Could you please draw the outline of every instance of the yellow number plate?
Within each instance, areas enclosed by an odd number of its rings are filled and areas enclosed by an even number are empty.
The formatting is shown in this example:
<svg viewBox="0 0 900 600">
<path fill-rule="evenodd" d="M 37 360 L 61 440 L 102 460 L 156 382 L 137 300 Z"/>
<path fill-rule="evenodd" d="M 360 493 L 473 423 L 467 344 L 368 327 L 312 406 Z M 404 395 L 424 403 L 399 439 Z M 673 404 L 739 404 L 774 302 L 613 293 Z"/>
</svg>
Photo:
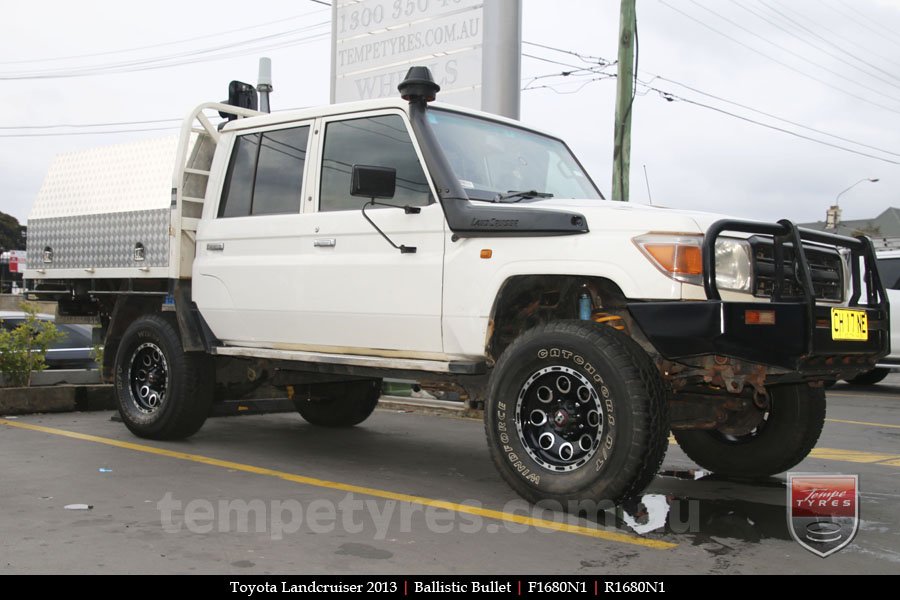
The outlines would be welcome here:
<svg viewBox="0 0 900 600">
<path fill-rule="evenodd" d="M 831 334 L 833 340 L 866 341 L 868 338 L 868 326 L 866 311 L 838 308 L 831 308 Z"/>
</svg>

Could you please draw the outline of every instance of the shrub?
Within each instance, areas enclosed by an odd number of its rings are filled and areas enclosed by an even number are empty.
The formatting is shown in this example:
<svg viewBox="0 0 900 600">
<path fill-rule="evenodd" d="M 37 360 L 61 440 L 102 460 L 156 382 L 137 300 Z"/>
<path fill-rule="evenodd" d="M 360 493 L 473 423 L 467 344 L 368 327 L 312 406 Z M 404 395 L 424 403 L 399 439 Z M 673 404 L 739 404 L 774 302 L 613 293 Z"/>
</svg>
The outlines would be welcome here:
<svg viewBox="0 0 900 600">
<path fill-rule="evenodd" d="M 40 320 L 37 316 L 37 308 L 32 304 L 24 303 L 20 306 L 25 313 L 25 319 L 19 326 L 11 330 L 0 327 L 0 371 L 4 376 L 6 385 L 19 387 L 30 386 L 32 371 L 43 371 L 47 366 L 45 360 L 48 347 L 55 341 L 66 335 L 57 329 L 53 322 Z"/>
</svg>

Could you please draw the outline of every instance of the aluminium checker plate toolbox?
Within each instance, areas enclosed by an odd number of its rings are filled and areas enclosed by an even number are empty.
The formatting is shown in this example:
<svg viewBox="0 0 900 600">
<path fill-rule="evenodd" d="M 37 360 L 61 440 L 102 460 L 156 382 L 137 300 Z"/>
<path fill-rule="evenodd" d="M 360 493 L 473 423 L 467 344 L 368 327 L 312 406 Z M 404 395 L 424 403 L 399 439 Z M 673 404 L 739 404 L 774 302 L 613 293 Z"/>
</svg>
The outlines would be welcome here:
<svg viewBox="0 0 900 600">
<path fill-rule="evenodd" d="M 27 279 L 87 277 L 122 276 L 121 270 L 160 274 L 161 270 L 168 271 L 171 257 L 172 185 L 178 138 L 171 136 L 63 154 L 54 160 L 37 197 L 28 221 L 27 252 Z"/>
</svg>

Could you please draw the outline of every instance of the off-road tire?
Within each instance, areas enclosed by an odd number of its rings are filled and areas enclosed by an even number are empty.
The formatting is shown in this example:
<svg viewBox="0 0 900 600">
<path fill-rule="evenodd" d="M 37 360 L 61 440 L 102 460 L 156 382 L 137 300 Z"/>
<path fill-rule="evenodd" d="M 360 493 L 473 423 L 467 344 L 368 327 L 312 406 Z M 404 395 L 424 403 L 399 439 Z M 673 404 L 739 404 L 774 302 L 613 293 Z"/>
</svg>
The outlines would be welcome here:
<svg viewBox="0 0 900 600">
<path fill-rule="evenodd" d="M 582 321 L 556 321 L 536 327 L 523 334 L 504 351 L 491 375 L 485 410 L 485 430 L 491 458 L 503 478 L 519 495 L 532 502 L 555 501 L 568 510 L 572 503 L 609 501 L 617 503 L 640 494 L 656 474 L 667 450 L 669 421 L 666 389 L 657 369 L 644 350 L 624 334 L 609 327 Z M 570 461 L 563 460 L 562 447 L 569 440 L 567 429 L 557 429 L 560 420 L 565 420 L 563 427 L 586 425 L 594 441 L 589 451 L 579 445 Z M 547 392 L 542 387 L 548 387 L 555 397 L 546 404 L 554 410 L 553 422 L 538 426 L 544 416 L 534 418 L 535 411 L 522 415 L 535 405 L 539 412 Z M 597 427 L 583 419 L 583 407 L 600 407 Z M 548 450 L 535 446 L 534 436 L 552 433 L 554 445 Z M 557 379 L 553 390 L 555 373 L 561 373 L 570 383 Z M 555 463 L 552 455 L 558 445 L 559 460 Z M 578 386 L 575 399 L 570 398 L 574 386 Z M 570 411 L 564 406 L 579 406 Z"/>
<path fill-rule="evenodd" d="M 185 353 L 174 320 L 158 314 L 140 316 L 126 330 L 116 353 L 114 385 L 119 411 L 123 421 L 130 431 L 140 437 L 159 440 L 183 439 L 192 435 L 201 428 L 209 414 L 213 398 L 214 374 L 210 357 L 202 353 Z"/>
</svg>

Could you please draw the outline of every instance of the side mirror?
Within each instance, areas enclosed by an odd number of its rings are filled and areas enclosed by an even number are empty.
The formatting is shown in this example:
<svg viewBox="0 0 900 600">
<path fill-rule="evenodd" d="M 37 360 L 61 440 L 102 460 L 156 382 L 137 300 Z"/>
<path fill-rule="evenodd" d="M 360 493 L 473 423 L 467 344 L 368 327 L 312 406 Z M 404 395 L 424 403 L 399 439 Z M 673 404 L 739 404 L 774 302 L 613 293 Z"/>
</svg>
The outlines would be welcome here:
<svg viewBox="0 0 900 600">
<path fill-rule="evenodd" d="M 351 195 L 372 198 L 393 198 L 395 194 L 396 180 L 396 169 L 387 167 L 352 165 Z"/>
</svg>

